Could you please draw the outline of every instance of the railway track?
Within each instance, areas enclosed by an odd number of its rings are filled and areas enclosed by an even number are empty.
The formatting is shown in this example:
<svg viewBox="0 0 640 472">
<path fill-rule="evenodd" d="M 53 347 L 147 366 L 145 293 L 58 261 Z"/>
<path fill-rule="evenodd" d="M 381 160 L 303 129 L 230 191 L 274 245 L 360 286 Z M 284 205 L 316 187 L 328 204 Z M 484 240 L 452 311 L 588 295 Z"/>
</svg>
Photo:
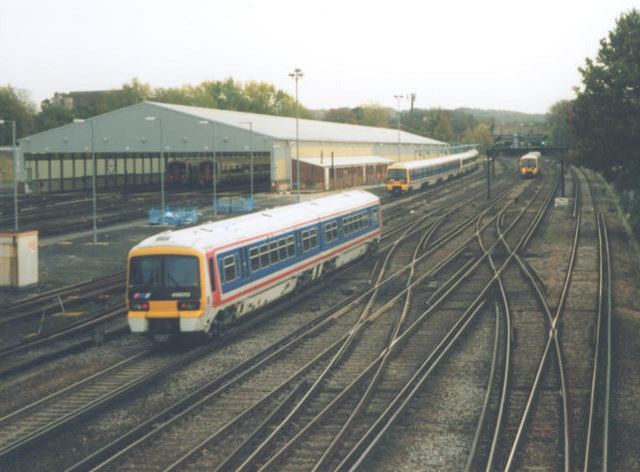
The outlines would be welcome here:
<svg viewBox="0 0 640 472">
<path fill-rule="evenodd" d="M 26 426 L 21 427 L 8 425 L 7 431 L 12 431 L 14 434 L 6 438 L 0 452 L 0 456 L 10 454 L 25 447 L 32 442 L 41 439 L 56 429 L 49 424 L 40 424 L 43 422 L 34 421 L 27 417 Z M 81 414 L 85 414 L 94 410 L 105 404 L 104 401 L 111 401 L 123 393 L 108 394 L 103 392 L 104 388 L 91 387 L 98 390 L 100 396 L 96 398 L 89 398 L 87 405 L 80 405 L 76 402 L 70 405 L 76 409 L 71 413 L 67 412 L 68 407 L 56 407 L 62 413 L 55 420 L 56 427 L 62 427 Z M 124 385 L 116 388 L 113 392 L 121 392 L 128 391 L 129 385 L 136 386 L 141 382 L 146 382 L 167 370 L 163 367 L 156 369 L 157 373 L 146 373 L 142 378 L 147 380 L 140 380 L 132 384 L 127 380 Z M 106 369 L 102 372 L 91 377 L 92 381 L 96 382 L 106 376 L 105 384 L 107 388 L 114 385 L 109 379 L 115 366 Z M 21 413 L 35 411 L 34 415 L 38 418 L 38 408 L 41 403 L 37 402 L 20 410 Z M 80 389 L 79 397 L 87 401 L 87 397 L 81 390 L 87 384 L 83 382 L 73 385 L 73 389 Z M 131 369 L 129 363 L 120 363 L 120 367 L 127 367 L 122 373 L 126 381 L 128 373 Z M 17 418 L 13 414 L 3 419 L 6 423 Z M 63 393 L 68 391 L 66 389 L 50 396 L 53 400 Z M 30 432 L 25 438 L 20 438 L 20 432 Z M 48 411 L 47 418 L 53 417 L 54 413 Z M 177 361 L 169 364 L 173 366 L 182 364 Z M 137 366 L 133 366 L 134 373 L 136 372 Z"/>
<path fill-rule="evenodd" d="M 32 333 L 17 344 L 12 344 L 0 350 L 0 358 L 3 362 L 3 366 L 0 370 L 0 378 L 4 377 L 96 344 L 116 338 L 127 333 L 125 322 L 116 319 L 124 313 L 124 307 L 116 306 L 105 311 L 100 309 L 96 314 L 72 322 L 68 320 L 63 323 L 59 318 L 55 327 L 50 327 L 47 313 L 80 306 L 85 302 L 106 294 L 123 291 L 125 273 L 118 273 L 94 280 L 60 288 L 22 300 L 4 308 L 5 319 L 0 318 L 0 326 L 10 327 Z M 482 183 L 474 175 L 464 177 L 467 189 L 460 189 L 458 184 L 452 187 L 439 187 L 401 199 L 393 198 L 386 208 L 393 208 L 404 202 L 407 207 L 401 212 L 394 212 L 382 237 L 383 242 L 412 225 L 414 217 L 426 218 L 438 212 L 444 204 Z M 435 208 L 422 216 L 425 200 L 430 201 L 437 197 L 437 202 L 431 205 Z M 481 193 L 482 189 L 476 189 L 475 193 L 466 197 L 468 201 Z M 38 323 L 37 328 L 31 328 L 29 323 Z M 390 223 L 399 219 L 404 221 Z M 15 323 L 24 321 L 24 324 Z"/>
<path fill-rule="evenodd" d="M 193 423 L 184 417 L 192 418 L 197 414 L 200 421 L 205 413 L 202 404 L 210 402 L 214 397 L 220 402 L 217 407 L 211 407 L 211 411 L 206 415 L 207 420 L 201 423 L 207 424 L 209 429 L 214 429 L 216 424 L 222 424 L 228 418 L 230 412 L 235 411 L 237 420 L 231 420 L 232 424 L 236 425 L 249 415 L 254 419 L 260 406 L 265 407 L 266 402 L 271 401 L 270 405 L 280 405 L 287 404 L 299 389 L 305 388 L 300 380 L 300 376 L 309 369 L 316 367 L 322 369 L 317 364 L 325 360 L 340 345 L 335 342 L 320 352 L 309 349 L 303 350 L 304 356 L 298 350 L 294 356 L 287 356 L 288 362 L 293 358 L 298 362 L 302 358 L 306 360 L 310 352 L 317 353 L 315 358 L 297 370 L 290 368 L 273 369 L 269 371 L 273 374 L 267 378 L 260 377 L 261 392 L 265 390 L 265 382 L 271 385 L 282 377 L 283 373 L 293 372 L 288 380 L 275 387 L 271 390 L 272 394 L 266 396 L 262 402 L 254 403 L 254 408 L 244 408 L 245 414 L 238 413 L 238 408 L 241 412 L 246 405 L 244 396 L 233 389 L 232 401 L 225 401 L 216 396 L 223 395 L 226 391 L 215 391 L 202 402 L 193 400 L 182 407 L 186 409 L 184 415 L 176 415 L 164 421 L 156 416 L 148 421 L 154 425 L 160 424 L 163 426 L 146 433 L 138 431 L 134 434 L 139 438 L 125 447 L 120 440 L 115 444 L 108 446 L 83 463 L 71 469 L 76 470 L 81 470 L 100 464 L 99 468 L 121 468 L 135 462 L 137 457 L 152 457 L 156 460 L 167 460 L 167 454 L 175 455 L 176 451 L 150 451 L 149 448 L 160 443 L 157 439 L 157 435 L 164 434 L 175 437 L 175 430 L 170 430 L 178 424 L 187 425 Z M 228 428 L 217 434 L 218 438 L 228 436 Z M 364 303 L 364 313 L 370 305 L 370 300 Z M 352 319 L 343 329 L 353 325 L 354 320 Z M 284 386 L 289 386 L 290 390 L 286 393 L 283 392 Z M 374 288 L 369 291 L 370 295 L 381 287 Z M 201 432 L 192 432 L 194 438 L 198 436 Z M 173 406 L 172 412 L 180 408 Z M 252 400 L 255 402 L 255 398 L 249 398 L 249 404 Z M 336 340 L 334 335 L 331 339 Z M 208 387 L 209 390 L 215 387 Z M 155 437 L 155 441 L 150 440 Z M 352 318 L 356 315 L 351 314 Z"/>
<path fill-rule="evenodd" d="M 35 433 L 32 433 L 33 428 L 26 427 L 15 432 L 15 428 L 6 430 L 14 432 L 14 436 L 22 431 L 28 431 L 29 435 L 24 439 L 19 438 L 13 442 L 7 442 L 3 448 L 3 457 L 22 449 L 35 442 L 42 439 L 54 431 L 67 425 L 73 420 L 77 420 L 81 414 L 85 415 L 100 408 L 110 402 L 115 400 L 130 388 L 139 387 L 150 379 L 155 378 L 161 374 L 153 373 L 147 373 L 146 376 L 140 377 L 148 380 L 142 380 L 138 379 L 139 383 L 124 383 L 128 386 L 123 390 L 118 390 L 119 393 L 114 396 L 111 393 L 107 394 L 103 393 L 100 397 L 100 401 L 90 401 L 88 405 L 78 407 L 71 413 L 64 413 L 61 418 L 57 418 L 54 427 L 50 424 L 35 427 Z M 296 386 L 296 392 L 301 392 L 306 384 L 303 382 Z M 432 237 L 437 229 L 437 225 L 428 230 Z M 32 406 L 19 410 L 22 412 L 26 411 L 36 406 Z M 422 244 L 426 246 L 427 240 L 421 238 Z M 412 229 L 408 227 L 406 234 L 412 233 Z M 438 220 L 435 224 L 440 225 L 443 220 Z M 377 289 L 384 288 L 385 284 L 381 284 Z M 291 391 L 289 395 L 295 395 Z M 393 277 L 398 277 L 394 273 Z M 413 234 L 417 234 L 414 230 Z M 170 364 L 174 365 L 172 361 Z"/>
</svg>

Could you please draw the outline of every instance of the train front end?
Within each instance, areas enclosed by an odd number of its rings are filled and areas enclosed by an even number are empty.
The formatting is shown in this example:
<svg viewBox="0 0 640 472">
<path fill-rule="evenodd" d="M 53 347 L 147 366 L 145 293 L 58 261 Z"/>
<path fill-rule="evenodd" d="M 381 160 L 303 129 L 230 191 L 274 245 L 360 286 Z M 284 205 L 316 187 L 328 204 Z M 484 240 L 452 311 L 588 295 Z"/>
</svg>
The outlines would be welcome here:
<svg viewBox="0 0 640 472">
<path fill-rule="evenodd" d="M 184 332 L 198 333 L 209 331 L 204 318 L 208 299 L 204 258 L 198 251 L 189 248 L 169 247 L 143 247 L 133 249 L 129 255 L 127 286 L 128 324 L 133 333 L 148 334 L 160 340 L 173 334 Z"/>
<path fill-rule="evenodd" d="M 536 176 L 539 171 L 539 167 L 538 160 L 533 158 L 524 158 L 520 160 L 519 169 L 521 177 L 526 178 L 532 178 Z"/>
<path fill-rule="evenodd" d="M 406 169 L 393 166 L 391 166 L 387 169 L 386 188 L 387 192 L 396 194 L 408 192 L 409 187 L 408 175 Z"/>
</svg>

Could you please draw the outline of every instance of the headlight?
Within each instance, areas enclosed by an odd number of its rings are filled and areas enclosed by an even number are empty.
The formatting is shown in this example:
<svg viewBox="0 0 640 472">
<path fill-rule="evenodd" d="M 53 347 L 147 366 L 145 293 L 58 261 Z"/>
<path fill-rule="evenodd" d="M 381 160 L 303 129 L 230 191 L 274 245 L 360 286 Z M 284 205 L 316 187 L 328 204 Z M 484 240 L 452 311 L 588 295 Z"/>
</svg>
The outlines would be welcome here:
<svg viewBox="0 0 640 472">
<path fill-rule="evenodd" d="M 145 301 L 131 301 L 130 304 L 130 310 L 133 311 L 149 311 L 149 302 Z"/>
</svg>

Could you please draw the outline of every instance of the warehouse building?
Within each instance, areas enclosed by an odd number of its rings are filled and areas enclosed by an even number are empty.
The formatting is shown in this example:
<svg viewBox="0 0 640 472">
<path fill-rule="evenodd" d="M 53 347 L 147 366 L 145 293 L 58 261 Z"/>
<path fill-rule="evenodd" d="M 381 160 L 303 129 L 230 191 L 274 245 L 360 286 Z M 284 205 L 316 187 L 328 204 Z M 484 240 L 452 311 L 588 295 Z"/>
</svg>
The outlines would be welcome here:
<svg viewBox="0 0 640 472">
<path fill-rule="evenodd" d="M 248 181 L 253 160 L 254 182 L 263 182 L 273 190 L 290 190 L 296 181 L 296 122 L 294 118 L 149 102 L 138 104 L 20 139 L 19 176 L 29 191 L 38 192 L 88 189 L 92 184 L 92 150 L 95 155 L 97 188 L 149 185 L 160 181 L 160 172 L 165 172 L 169 184 L 173 181 L 206 183 L 211 180 L 214 150 L 218 182 L 240 185 Z M 301 119 L 299 123 L 299 150 L 301 170 L 301 187 L 329 189 L 376 182 L 381 179 L 388 163 L 398 160 L 412 160 L 441 152 L 445 143 L 408 133 L 389 129 Z"/>
</svg>

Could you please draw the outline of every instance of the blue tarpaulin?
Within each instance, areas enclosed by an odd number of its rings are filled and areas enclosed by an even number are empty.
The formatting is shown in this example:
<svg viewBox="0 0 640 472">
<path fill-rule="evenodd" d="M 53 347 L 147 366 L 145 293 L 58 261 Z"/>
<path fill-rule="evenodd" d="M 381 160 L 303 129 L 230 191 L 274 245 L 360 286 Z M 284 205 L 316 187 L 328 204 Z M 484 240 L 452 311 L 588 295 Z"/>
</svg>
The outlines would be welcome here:
<svg viewBox="0 0 640 472">
<path fill-rule="evenodd" d="M 197 224 L 199 219 L 198 210 L 196 207 L 186 207 L 174 208 L 166 207 L 164 214 L 165 224 L 170 225 L 181 226 Z M 162 223 L 162 213 L 160 209 L 151 209 L 148 213 L 148 220 L 149 224 L 156 225 Z"/>
</svg>

